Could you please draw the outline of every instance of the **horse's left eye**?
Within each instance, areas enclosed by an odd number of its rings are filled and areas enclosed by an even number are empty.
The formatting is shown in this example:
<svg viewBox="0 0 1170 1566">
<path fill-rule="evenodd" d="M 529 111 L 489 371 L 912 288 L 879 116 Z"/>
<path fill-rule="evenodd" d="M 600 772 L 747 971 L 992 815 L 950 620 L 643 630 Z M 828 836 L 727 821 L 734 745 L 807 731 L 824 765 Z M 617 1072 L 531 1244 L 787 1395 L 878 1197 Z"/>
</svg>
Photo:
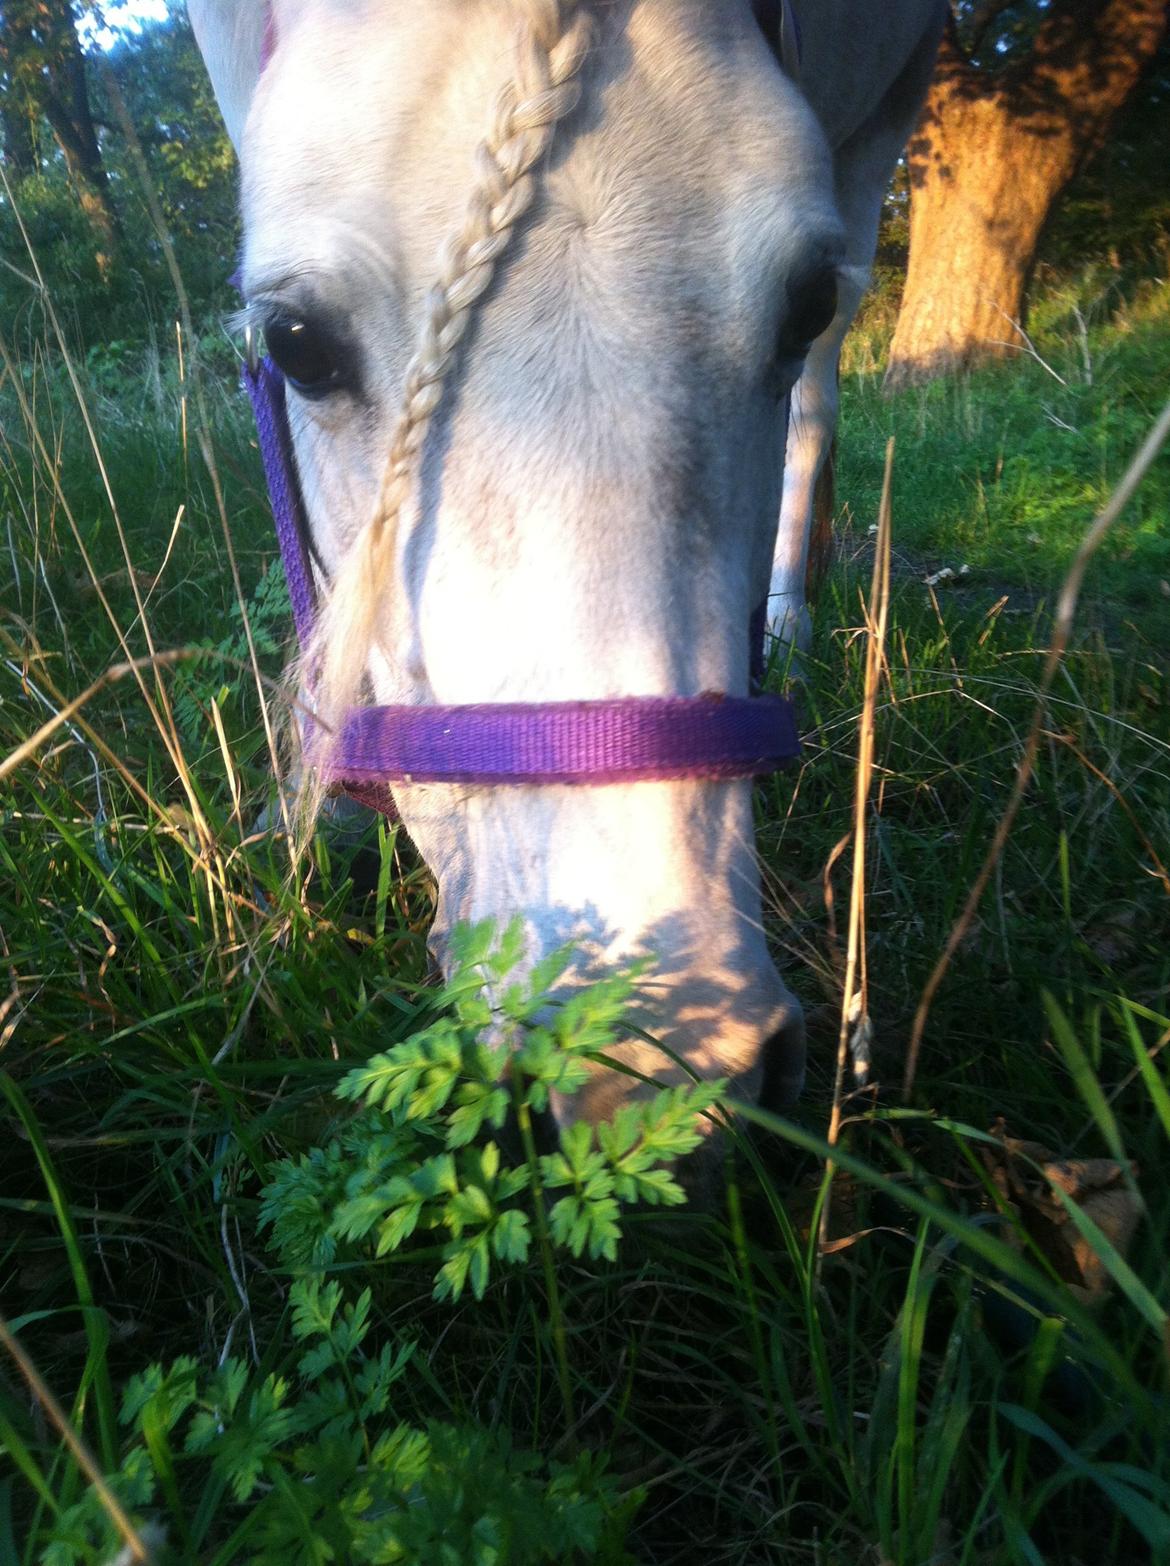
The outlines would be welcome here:
<svg viewBox="0 0 1170 1566">
<path fill-rule="evenodd" d="M 265 323 L 265 339 L 270 355 L 288 382 L 301 394 L 308 397 L 321 397 L 341 388 L 351 379 L 351 354 L 334 335 L 319 323 L 288 315 L 275 315 Z"/>
</svg>

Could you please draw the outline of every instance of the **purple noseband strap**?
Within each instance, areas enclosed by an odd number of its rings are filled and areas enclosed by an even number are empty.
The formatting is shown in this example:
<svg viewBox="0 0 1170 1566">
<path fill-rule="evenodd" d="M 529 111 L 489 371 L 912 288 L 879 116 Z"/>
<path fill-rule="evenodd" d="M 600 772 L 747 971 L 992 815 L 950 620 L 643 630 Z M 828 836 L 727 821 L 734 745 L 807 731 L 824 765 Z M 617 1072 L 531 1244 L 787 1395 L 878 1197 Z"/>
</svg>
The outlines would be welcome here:
<svg viewBox="0 0 1170 1566">
<path fill-rule="evenodd" d="M 630 697 L 613 700 L 449 706 L 401 706 L 357 708 L 348 715 L 332 767 L 336 782 L 360 802 L 394 814 L 388 784 L 417 782 L 487 785 L 603 784 L 668 779 L 737 779 L 774 772 L 795 759 L 800 750 L 791 703 L 774 696 L 741 698 L 709 693 L 698 697 Z M 291 442 L 283 377 L 267 358 L 245 370 L 298 637 L 305 647 L 313 629 L 316 598 L 311 567 L 310 536 Z M 751 618 L 753 684 L 763 676 L 764 605 Z"/>
<path fill-rule="evenodd" d="M 774 696 L 745 701 L 715 694 L 693 698 L 639 698 L 552 703 L 360 708 L 351 712 L 340 746 L 346 781 L 433 782 L 492 785 L 521 784 L 591 784 L 693 778 L 738 778 L 775 770 L 792 759 L 799 747 L 790 704 Z"/>
</svg>

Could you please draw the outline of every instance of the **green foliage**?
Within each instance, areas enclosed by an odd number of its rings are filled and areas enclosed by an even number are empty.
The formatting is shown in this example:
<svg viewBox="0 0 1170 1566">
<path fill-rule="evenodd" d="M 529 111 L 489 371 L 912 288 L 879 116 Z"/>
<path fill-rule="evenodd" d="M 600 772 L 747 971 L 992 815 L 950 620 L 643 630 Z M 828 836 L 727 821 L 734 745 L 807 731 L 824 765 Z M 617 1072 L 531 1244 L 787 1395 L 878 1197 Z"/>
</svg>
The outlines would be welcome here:
<svg viewBox="0 0 1170 1566">
<path fill-rule="evenodd" d="M 78 326 L 88 307 L 107 297 L 95 255 L 92 232 L 74 193 L 61 171 L 50 169 L 21 181 L 15 193 L 20 217 L 33 250 L 52 283 L 55 306 L 67 326 Z M 0 206 L 0 264 L 0 295 L 0 315 L 22 349 L 28 337 L 39 335 L 41 328 L 37 289 L 28 285 L 31 269 L 27 245 L 16 224 L 13 210 L 5 203 Z"/>
<path fill-rule="evenodd" d="M 198 1474 L 203 1500 L 196 1513 L 171 1519 L 184 1542 L 181 1558 L 209 1543 L 211 1516 L 235 1503 L 237 1524 L 232 1560 L 252 1566 L 315 1566 L 320 1563 L 486 1566 L 596 1559 L 620 1510 L 614 1485 L 587 1455 L 565 1465 L 514 1452 L 505 1436 L 432 1422 L 425 1430 L 394 1421 L 391 1395 L 410 1365 L 412 1347 L 371 1344 L 370 1290 L 346 1305 L 340 1284 L 307 1277 L 290 1289 L 291 1338 L 302 1352 L 292 1375 L 262 1374 L 234 1357 L 210 1372 L 189 1358 L 150 1368 L 127 1384 L 120 1413 L 129 1444 L 109 1485 L 125 1507 L 141 1516 L 178 1477 L 190 1486 Z M 43 1566 L 102 1566 L 120 1542 L 99 1497 L 92 1490 L 56 1519 Z"/>
<path fill-rule="evenodd" d="M 1012 612 L 1048 599 L 1070 562 L 1088 518 L 1103 505 L 1150 426 L 1152 388 L 1164 384 L 1163 364 L 1170 349 L 1170 298 L 1164 288 L 1145 286 L 1129 300 L 1119 300 L 1099 268 L 1087 268 L 1038 303 L 1031 330 L 1034 353 L 1022 352 L 1011 365 L 934 383 L 891 402 L 882 392 L 880 367 L 893 316 L 875 299 L 872 314 L 848 342 L 843 367 L 849 392 L 843 403 L 837 488 L 860 523 L 876 514 L 885 469 L 881 437 L 896 437 L 898 457 L 895 481 L 896 532 L 903 571 L 920 577 L 944 567 L 970 566 L 971 577 L 960 591 L 1000 585 L 1012 595 Z M 1094 582 L 1120 612 L 1147 617 L 1152 632 L 1164 614 L 1170 569 L 1170 465 L 1162 460 L 1111 533 L 1094 565 Z"/>
<path fill-rule="evenodd" d="M 229 611 L 237 627 L 217 642 L 205 642 L 206 652 L 197 660 L 185 664 L 177 671 L 173 691 L 173 710 L 181 735 L 192 742 L 206 729 L 212 702 L 237 719 L 253 685 L 246 623 L 258 656 L 277 661 L 284 650 L 291 608 L 280 556 L 274 557 L 255 587 L 247 607 L 234 603 Z M 279 669 L 279 661 L 273 664 L 274 672 Z"/>
<path fill-rule="evenodd" d="M 72 342 L 84 348 L 114 337 L 142 343 L 151 331 L 168 332 L 177 310 L 173 286 L 146 199 L 136 153 L 123 131 L 107 78 L 112 78 L 124 101 L 164 219 L 181 259 L 185 287 L 197 316 L 228 309 L 232 301 L 228 279 L 238 247 L 235 161 L 183 6 L 177 6 L 166 22 L 127 36 L 105 57 L 88 59 L 79 81 L 70 57 L 76 9 L 67 0 L 4 0 L 0 37 L 0 131 L 11 137 L 32 132 L 27 160 L 6 149 L 4 164 L 14 201 L 0 200 L 0 321 L 39 330 L 39 300 L 22 223 L 55 310 Z M 95 167 L 103 171 L 119 230 L 113 253 L 106 234 L 97 234 L 80 200 L 76 154 L 72 168 L 52 127 L 65 126 L 74 117 L 83 144 L 92 117 Z"/>
<path fill-rule="evenodd" d="M 109 64 L 129 111 L 165 221 L 178 252 L 185 284 L 196 319 L 209 316 L 213 308 L 231 308 L 234 301 L 228 278 L 234 268 L 239 247 L 237 182 L 239 170 L 183 5 L 175 7 L 165 24 L 146 26 L 139 37 L 129 37 L 111 53 Z M 125 217 L 138 237 L 137 264 L 150 274 L 158 267 L 151 289 L 151 312 L 170 320 L 175 306 L 155 234 L 143 206 L 139 178 L 113 113 L 108 114 L 112 128 L 106 143 L 112 166 L 121 171 L 126 190 L 135 192 Z M 96 98 L 104 110 L 104 85 L 100 76 L 95 85 Z"/>
<path fill-rule="evenodd" d="M 443 997 L 444 1013 L 427 1028 L 345 1075 L 335 1092 L 366 1109 L 331 1145 L 280 1164 L 265 1192 L 260 1221 L 272 1228 L 276 1249 L 290 1266 L 331 1264 L 355 1246 L 366 1246 L 377 1259 L 396 1252 L 415 1236 L 446 1235 L 433 1294 L 458 1301 L 466 1288 L 482 1300 L 496 1264 L 522 1265 L 528 1258 L 533 1236 L 532 1204 L 556 1193 L 548 1218 L 553 1244 L 577 1258 L 616 1260 L 621 1203 L 679 1205 L 686 1197 L 670 1167 L 703 1140 L 696 1121 L 720 1100 L 719 1083 L 655 1090 L 647 1100 L 623 1107 L 610 1125 L 571 1124 L 560 1131 L 557 1151 L 512 1166 L 495 1140 L 473 1145 L 487 1131 L 501 1132 L 510 1113 L 520 1119 L 547 1109 L 552 1092 L 571 1097 L 618 1034 L 633 991 L 636 969 L 589 986 L 558 1005 L 550 992 L 568 967 L 572 951 L 560 952 L 537 965 L 525 982 L 507 982 L 523 948 L 522 925 L 514 923 L 495 947 L 491 922 L 457 931 L 452 942 L 457 966 Z M 499 988 L 498 998 L 483 989 L 485 977 Z"/>
<path fill-rule="evenodd" d="M 594 1559 L 618 1545 L 625 1518 L 616 1487 L 588 1454 L 566 1464 L 515 1452 L 505 1434 L 432 1422 L 423 1429 L 393 1420 L 392 1393 L 412 1363 L 411 1343 L 376 1340 L 371 1287 L 346 1297 L 352 1266 L 327 1279 L 346 1247 L 370 1240 L 376 1257 L 399 1249 L 417 1230 L 448 1232 L 435 1298 L 458 1300 L 467 1285 L 482 1300 L 495 1264 L 522 1265 L 528 1258 L 531 1219 L 516 1203 L 571 1188 L 551 1209 L 554 1243 L 574 1256 L 616 1258 L 618 1202 L 682 1202 L 684 1194 L 663 1163 L 693 1150 L 701 1139 L 694 1120 L 720 1097 L 713 1085 L 658 1093 L 608 1128 L 574 1127 L 562 1133 L 560 1152 L 530 1167 L 507 1168 L 495 1142 L 471 1146 L 473 1136 L 546 1099 L 550 1085 L 583 1080 L 580 1063 L 618 1032 L 633 983 L 628 974 L 582 992 L 547 1025 L 534 1020 L 553 1004 L 547 988 L 568 966 L 568 951 L 544 962 L 527 982 L 505 983 L 498 1015 L 482 989 L 486 978 L 504 984 L 523 951 L 518 923 L 495 945 L 490 923 L 453 937 L 464 963 L 437 1004 L 453 1013 L 343 1078 L 337 1095 L 366 1106 L 330 1146 L 278 1164 L 264 1195 L 261 1223 L 270 1227 L 281 1265 L 310 1269 L 292 1283 L 287 1304 L 295 1365 L 266 1374 L 233 1357 L 209 1372 L 190 1357 L 150 1367 L 127 1384 L 120 1413 L 129 1441 L 109 1485 L 123 1505 L 140 1516 L 165 1496 L 189 1546 L 204 1543 L 213 1509 L 246 1508 L 235 1536 L 240 1560 L 262 1566 L 325 1562 L 481 1566 Z M 99 1566 L 118 1538 L 100 1496 L 92 1490 L 55 1520 L 45 1566 Z M 509 1074 L 510 1045 L 484 1046 L 479 1031 L 500 1017 L 541 1043 L 531 1054 L 516 1048 L 510 1094 L 493 1086 Z M 204 1497 L 196 1522 L 175 1512 L 180 1478 Z M 557 1054 L 577 1063 L 567 1073 Z"/>
</svg>

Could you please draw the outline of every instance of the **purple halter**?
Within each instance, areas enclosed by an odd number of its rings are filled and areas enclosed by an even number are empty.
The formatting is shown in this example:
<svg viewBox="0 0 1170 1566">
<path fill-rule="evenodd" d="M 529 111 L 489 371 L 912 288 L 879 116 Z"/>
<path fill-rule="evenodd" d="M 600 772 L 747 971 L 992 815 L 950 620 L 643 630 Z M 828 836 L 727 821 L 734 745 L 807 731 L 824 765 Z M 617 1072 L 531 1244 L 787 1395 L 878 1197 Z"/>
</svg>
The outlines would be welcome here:
<svg viewBox="0 0 1170 1566">
<path fill-rule="evenodd" d="M 750 698 L 700 694 L 696 697 L 625 697 L 609 702 L 542 702 L 463 706 L 375 706 L 353 709 L 343 732 L 334 765 L 334 780 L 363 803 L 393 814 L 389 783 L 476 783 L 495 786 L 541 783 L 624 783 L 671 778 L 747 778 L 778 771 L 800 755 L 792 703 L 770 694 Z M 243 371 L 249 393 L 298 637 L 304 648 L 312 634 L 317 601 L 309 555 L 309 528 L 294 460 L 282 374 L 269 358 Z M 752 679 L 761 680 L 764 658 L 764 606 L 752 615 Z"/>
<path fill-rule="evenodd" d="M 774 695 L 739 698 L 711 693 L 695 697 L 631 697 L 612 700 L 439 706 L 389 706 L 353 709 L 347 717 L 333 763 L 333 780 L 358 801 L 390 815 L 397 814 L 388 784 L 412 782 L 491 785 L 603 784 L 670 779 L 739 779 L 776 772 L 800 756 L 792 704 Z M 298 638 L 305 648 L 313 631 L 316 601 L 309 551 L 309 531 L 288 423 L 284 377 L 270 359 L 253 362 L 250 354 L 243 376 L 251 401 Z M 749 629 L 752 685 L 757 689 L 764 672 L 766 601 L 754 612 Z M 261 65 L 266 67 L 277 42 L 271 6 L 267 10 Z M 791 17 L 791 6 L 781 2 L 781 17 Z"/>
<path fill-rule="evenodd" d="M 418 782 L 492 785 L 593 784 L 692 778 L 733 779 L 774 773 L 801 753 L 791 702 L 775 696 L 740 698 L 707 693 L 698 697 L 631 697 L 612 700 L 446 706 L 386 706 L 354 709 L 347 719 L 333 766 L 334 781 L 363 803 L 393 814 L 388 784 Z M 288 424 L 283 377 L 269 358 L 245 370 L 298 638 L 305 647 L 313 630 L 316 599 L 308 550 L 309 534 Z M 753 684 L 763 677 L 765 606 L 760 606 L 751 623 Z"/>
</svg>

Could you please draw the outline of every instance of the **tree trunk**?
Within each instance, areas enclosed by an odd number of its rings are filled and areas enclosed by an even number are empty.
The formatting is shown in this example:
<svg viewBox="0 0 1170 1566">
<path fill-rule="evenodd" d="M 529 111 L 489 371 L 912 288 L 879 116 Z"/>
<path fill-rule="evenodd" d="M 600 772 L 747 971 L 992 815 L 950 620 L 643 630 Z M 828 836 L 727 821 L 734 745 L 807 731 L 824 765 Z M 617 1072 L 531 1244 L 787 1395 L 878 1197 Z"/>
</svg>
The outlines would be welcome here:
<svg viewBox="0 0 1170 1566">
<path fill-rule="evenodd" d="M 891 388 L 932 378 L 990 356 L 1019 351 L 1028 286 L 1044 226 L 1069 181 L 1101 143 L 1167 30 L 1167 0 L 1055 0 L 1025 63 L 996 73 L 980 69 L 963 53 L 952 18 L 940 52 L 939 66 L 920 125 L 910 148 L 911 208 L 909 265 L 903 302 L 890 352 L 886 383 Z"/>
<path fill-rule="evenodd" d="M 1034 139 L 1019 133 L 1011 111 L 998 96 L 965 98 L 955 93 L 932 129 L 929 163 L 911 197 L 909 266 L 886 377 L 887 385 L 924 380 L 983 358 L 1015 351 L 1021 344 L 1016 327 L 1024 325 L 1026 292 L 1041 234 L 1050 210 L 1076 164 L 1067 134 Z"/>
<path fill-rule="evenodd" d="M 5 172 L 10 184 L 14 185 L 36 173 L 38 165 L 35 125 L 31 117 L 16 104 L 7 92 L 0 96 L 0 149 L 2 149 Z"/>
<path fill-rule="evenodd" d="M 121 240 L 121 231 L 91 111 L 87 65 L 77 33 L 71 0 L 3 0 L 0 18 L 0 73 L 6 81 L 3 106 L 5 142 L 18 117 L 42 119 L 47 123 L 63 155 L 81 205 L 95 233 L 97 266 L 104 277 L 110 275 Z"/>
<path fill-rule="evenodd" d="M 98 240 L 96 259 L 101 276 L 108 279 L 121 243 L 121 225 L 111 197 L 109 182 L 92 116 L 85 59 L 75 33 L 70 26 L 70 45 L 58 71 L 53 73 L 53 86 L 45 94 L 44 112 L 64 156 L 80 202 Z"/>
</svg>

